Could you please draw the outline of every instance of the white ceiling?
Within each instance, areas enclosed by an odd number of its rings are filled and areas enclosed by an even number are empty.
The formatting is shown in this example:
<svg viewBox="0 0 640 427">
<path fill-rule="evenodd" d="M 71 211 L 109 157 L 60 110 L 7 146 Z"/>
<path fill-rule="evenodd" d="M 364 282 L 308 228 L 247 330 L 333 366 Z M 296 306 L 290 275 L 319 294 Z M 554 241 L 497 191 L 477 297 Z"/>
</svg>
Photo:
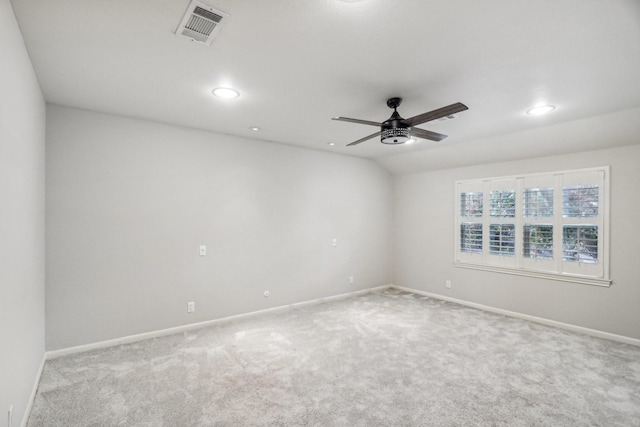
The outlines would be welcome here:
<svg viewBox="0 0 640 427">
<path fill-rule="evenodd" d="M 465 145 L 481 139 L 489 152 L 491 137 L 618 111 L 640 107 L 640 0 L 541 0 L 535 1 L 479 0 L 362 0 L 354 3 L 337 0 L 202 0 L 231 16 L 209 48 L 173 34 L 191 0 L 12 0 L 13 5 L 47 102 L 322 150 L 372 158 L 384 165 L 390 158 L 405 159 L 415 171 L 415 160 L 430 154 L 428 169 L 444 165 L 456 146 L 463 156 Z M 346 144 L 376 131 L 375 127 L 329 120 L 337 115 L 381 122 L 391 115 L 385 100 L 395 95 L 405 99 L 399 111 L 404 118 L 460 101 L 470 108 L 451 121 L 425 124 L 419 127 L 450 135 L 441 143 L 422 140 L 411 145 L 385 146 L 377 138 L 349 148 Z M 214 98 L 209 91 L 218 86 L 232 86 L 242 93 L 235 101 Z M 531 117 L 524 111 L 539 103 L 556 105 L 557 109 L 545 117 Z M 394 172 L 403 173 L 402 161 L 394 162 Z M 251 125 L 262 128 L 259 134 L 249 129 Z"/>
</svg>

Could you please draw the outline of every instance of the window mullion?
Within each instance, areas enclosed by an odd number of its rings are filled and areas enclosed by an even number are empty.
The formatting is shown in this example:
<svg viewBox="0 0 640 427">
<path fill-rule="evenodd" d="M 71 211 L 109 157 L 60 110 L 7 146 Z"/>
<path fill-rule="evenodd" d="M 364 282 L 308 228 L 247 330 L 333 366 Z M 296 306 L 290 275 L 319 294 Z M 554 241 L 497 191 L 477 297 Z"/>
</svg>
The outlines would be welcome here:
<svg viewBox="0 0 640 427">
<path fill-rule="evenodd" d="M 563 182 L 563 174 L 554 175 L 554 193 L 553 202 L 554 206 L 553 227 L 553 249 L 555 265 L 555 269 L 558 273 L 562 273 L 562 267 L 563 245 L 562 238 L 563 222 L 563 196 L 562 192 Z"/>
<path fill-rule="evenodd" d="M 601 200 L 599 211 L 598 223 L 601 230 L 598 243 L 598 249 L 601 254 L 601 277 L 608 278 L 609 276 L 609 242 L 610 230 L 609 226 L 610 222 L 610 209 L 609 176 L 609 170 L 607 167 L 606 172 L 603 170 L 599 171 L 599 183 L 600 187 L 599 192 L 599 200 Z"/>
<path fill-rule="evenodd" d="M 524 222 L 523 220 L 524 212 L 523 208 L 524 204 L 524 182 L 523 178 L 516 178 L 515 189 L 515 216 L 514 220 L 515 232 L 515 257 L 517 268 L 523 268 L 524 235 L 523 226 Z"/>
<path fill-rule="evenodd" d="M 490 181 L 483 181 L 483 206 L 484 206 L 482 218 L 483 230 L 483 242 L 482 263 L 486 265 L 489 261 L 490 247 L 490 232 L 489 228 L 490 220 Z"/>
</svg>

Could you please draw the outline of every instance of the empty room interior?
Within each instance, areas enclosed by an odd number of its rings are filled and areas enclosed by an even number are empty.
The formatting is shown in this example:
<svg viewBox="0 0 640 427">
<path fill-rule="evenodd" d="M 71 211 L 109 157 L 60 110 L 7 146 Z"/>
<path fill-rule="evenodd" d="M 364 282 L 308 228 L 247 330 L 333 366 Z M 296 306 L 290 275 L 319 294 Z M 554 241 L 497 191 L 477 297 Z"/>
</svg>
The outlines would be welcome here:
<svg viewBox="0 0 640 427">
<path fill-rule="evenodd" d="M 235 426 L 239 425 L 472 426 L 640 426 L 640 283 L 638 226 L 640 171 L 640 4 L 637 0 L 490 1 L 272 0 L 89 1 L 0 0 L 0 392 L 0 426 Z"/>
</svg>

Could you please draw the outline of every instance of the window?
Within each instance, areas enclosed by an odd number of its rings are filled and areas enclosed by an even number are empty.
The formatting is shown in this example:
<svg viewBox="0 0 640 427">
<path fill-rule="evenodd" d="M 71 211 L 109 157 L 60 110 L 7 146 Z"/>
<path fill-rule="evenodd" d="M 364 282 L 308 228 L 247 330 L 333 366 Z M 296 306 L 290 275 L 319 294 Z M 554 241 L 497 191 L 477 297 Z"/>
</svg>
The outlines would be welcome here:
<svg viewBox="0 0 640 427">
<path fill-rule="evenodd" d="M 481 217 L 483 210 L 483 196 L 482 192 L 471 192 L 469 193 L 461 193 L 460 199 L 461 213 L 462 217 Z"/>
<path fill-rule="evenodd" d="M 455 266 L 606 286 L 610 285 L 608 261 L 608 166 L 591 169 L 463 181 L 456 182 L 456 235 Z"/>
<path fill-rule="evenodd" d="M 523 255 L 525 258 L 544 259 L 550 260 L 553 259 L 553 224 L 535 224 L 525 223 L 523 229 Z"/>
<path fill-rule="evenodd" d="M 495 254 L 513 256 L 515 247 L 515 228 L 513 224 L 490 224 L 490 253 Z"/>
<path fill-rule="evenodd" d="M 498 190 L 490 192 L 490 217 L 515 217 L 515 190 L 502 191 Z"/>
<path fill-rule="evenodd" d="M 460 247 L 461 251 L 466 252 L 471 252 L 482 253 L 482 223 L 461 223 L 461 238 Z"/>
<path fill-rule="evenodd" d="M 568 261 L 594 264 L 598 262 L 598 227 L 595 225 L 565 225 L 563 228 L 563 260 Z"/>
<path fill-rule="evenodd" d="M 526 217 L 553 217 L 553 187 L 547 187 L 545 188 L 526 188 L 523 193 L 524 215 Z"/>
<path fill-rule="evenodd" d="M 569 186 L 563 188 L 563 217 L 598 217 L 598 185 L 579 185 L 577 186 Z"/>
</svg>

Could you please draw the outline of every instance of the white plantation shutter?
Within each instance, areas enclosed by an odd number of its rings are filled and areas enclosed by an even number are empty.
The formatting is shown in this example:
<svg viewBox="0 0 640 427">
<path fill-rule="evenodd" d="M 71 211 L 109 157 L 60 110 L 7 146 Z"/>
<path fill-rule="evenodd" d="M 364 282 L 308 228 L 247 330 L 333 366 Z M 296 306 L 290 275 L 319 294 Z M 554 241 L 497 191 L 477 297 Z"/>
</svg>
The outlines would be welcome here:
<svg viewBox="0 0 640 427">
<path fill-rule="evenodd" d="M 484 258 L 485 264 L 512 268 L 517 267 L 516 248 L 516 239 L 517 235 L 516 224 L 517 211 L 520 207 L 516 200 L 517 196 L 517 179 L 513 178 L 485 180 L 484 185 L 488 208 L 484 213 L 486 235 L 485 239 L 487 250 Z"/>
<path fill-rule="evenodd" d="M 558 191 L 556 187 L 561 183 L 561 174 L 547 174 L 541 175 L 526 176 L 522 178 L 523 185 L 522 196 L 523 200 L 522 225 L 522 242 L 519 247 L 522 252 L 522 258 L 519 263 L 522 269 L 555 273 L 560 272 L 560 266 L 557 260 L 557 240 L 555 233 L 559 225 L 555 223 L 555 217 L 558 213 Z"/>
<path fill-rule="evenodd" d="M 462 252 L 475 253 L 481 254 L 483 247 L 483 236 L 482 229 L 483 227 L 481 222 L 463 222 L 460 227 L 460 249 Z"/>
<path fill-rule="evenodd" d="M 456 239 L 455 262 L 458 266 L 607 286 L 611 283 L 608 274 L 608 166 L 590 169 L 456 182 Z"/>
<path fill-rule="evenodd" d="M 470 263 L 481 263 L 483 254 L 483 223 L 482 219 L 484 208 L 484 195 L 482 182 L 470 182 L 468 183 L 461 183 L 456 186 L 456 218 L 459 219 L 456 223 L 455 238 L 457 259 L 463 260 Z"/>
<path fill-rule="evenodd" d="M 537 223 L 524 223 L 523 228 L 523 256 L 525 259 L 542 260 L 553 260 L 553 224 Z"/>
<path fill-rule="evenodd" d="M 548 218 L 553 217 L 554 205 L 553 201 L 554 195 L 554 191 L 553 187 L 536 187 L 526 188 L 526 181 L 523 196 L 523 216 L 526 218 Z"/>
<path fill-rule="evenodd" d="M 603 211 L 605 207 L 603 205 L 605 181 L 605 171 L 596 170 L 570 174 L 565 174 L 562 178 L 562 247 L 561 270 L 565 273 L 583 276 L 605 278 L 605 265 L 602 257 L 604 248 L 605 226 Z"/>
</svg>

